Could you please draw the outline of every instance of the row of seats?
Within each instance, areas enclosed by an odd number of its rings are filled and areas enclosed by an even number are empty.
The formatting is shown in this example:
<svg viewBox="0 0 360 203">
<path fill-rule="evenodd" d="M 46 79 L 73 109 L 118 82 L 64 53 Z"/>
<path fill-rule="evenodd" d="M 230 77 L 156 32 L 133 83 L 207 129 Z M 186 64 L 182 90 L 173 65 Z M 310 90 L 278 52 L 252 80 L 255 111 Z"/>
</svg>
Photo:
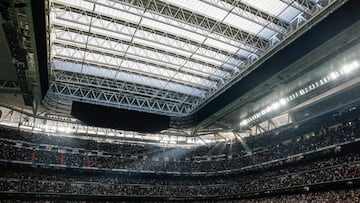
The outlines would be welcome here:
<svg viewBox="0 0 360 203">
<path fill-rule="evenodd" d="M 321 130 L 315 133 L 310 134 L 306 134 L 289 141 L 275 144 L 267 147 L 263 147 L 261 151 L 254 152 L 237 156 L 223 156 L 215 158 L 199 160 L 187 158 L 190 156 L 199 155 L 195 153 L 198 149 L 191 151 L 187 149 L 177 149 L 175 154 L 169 149 L 145 156 L 136 156 L 137 149 L 135 149 L 134 155 L 128 156 L 117 156 L 119 153 L 107 153 L 106 155 L 90 154 L 85 152 L 90 148 L 82 148 L 83 153 L 78 152 L 55 151 L 49 149 L 54 148 L 58 145 L 52 145 L 47 149 L 34 148 L 39 144 L 35 142 L 30 145 L 20 145 L 15 142 L 10 143 L 0 139 L 1 158 L 7 160 L 12 160 L 53 164 L 60 164 L 64 165 L 93 167 L 119 169 L 161 171 L 204 172 L 211 172 L 237 169 L 283 158 L 292 155 L 320 149 L 327 146 L 354 140 L 360 137 L 359 122 L 346 122 L 345 124 Z M 7 135 L 6 138 L 11 138 L 11 133 L 15 134 L 14 138 L 18 138 L 26 137 L 28 142 L 28 137 L 34 137 L 38 136 L 42 137 L 44 135 L 30 134 L 13 130 L 6 130 Z M 215 145 L 209 151 L 214 151 L 219 146 Z M 149 152 L 154 147 L 150 145 L 149 149 L 144 149 Z M 127 153 L 131 151 L 131 147 L 124 152 Z M 112 148 L 120 145 L 116 144 Z M 225 145 L 226 148 L 231 146 Z M 76 139 L 71 142 L 76 142 Z"/>
<path fill-rule="evenodd" d="M 329 183 L 345 181 L 349 182 L 360 180 L 360 152 L 354 152 L 350 154 L 346 153 L 340 156 L 336 156 L 332 153 L 333 158 L 320 160 L 313 162 L 308 162 L 283 166 L 281 170 L 275 169 L 269 169 L 264 172 L 246 172 L 230 176 L 202 177 L 173 177 L 121 175 L 113 173 L 105 173 L 87 172 L 80 170 L 67 170 L 67 171 L 55 169 L 38 169 L 30 167 L 17 168 L 16 164 L 9 165 L 1 164 L 2 168 L 8 169 L 0 172 L 0 191 L 7 192 L 53 193 L 65 194 L 104 195 L 137 196 L 168 197 L 166 196 L 182 197 L 184 198 L 188 196 L 195 197 L 204 196 L 202 197 L 240 195 L 280 190 L 285 188 L 304 187 L 311 187 L 320 183 Z"/>
</svg>

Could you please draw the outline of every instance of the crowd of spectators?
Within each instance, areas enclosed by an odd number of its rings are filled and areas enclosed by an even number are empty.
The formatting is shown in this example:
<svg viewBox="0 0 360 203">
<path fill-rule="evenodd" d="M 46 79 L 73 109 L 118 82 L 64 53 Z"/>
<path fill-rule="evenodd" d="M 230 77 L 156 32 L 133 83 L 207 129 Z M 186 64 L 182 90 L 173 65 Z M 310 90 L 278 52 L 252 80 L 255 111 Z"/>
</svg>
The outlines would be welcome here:
<svg viewBox="0 0 360 203">
<path fill-rule="evenodd" d="M 53 135 L 26 132 L 9 128 L 4 127 L 0 127 L 0 138 L 5 138 L 13 140 L 17 140 L 26 141 L 32 143 L 45 144 L 54 145 L 73 148 L 81 148 L 89 150 L 99 150 L 106 151 L 113 154 L 142 154 L 150 154 L 157 153 L 163 149 L 154 145 L 147 145 L 136 143 L 128 143 L 120 142 L 122 143 L 112 142 L 101 142 L 89 139 L 84 139 L 73 137 L 51 136 Z"/>
<path fill-rule="evenodd" d="M 360 189 L 352 189 L 348 190 L 336 190 L 317 192 L 306 192 L 298 194 L 286 195 L 281 195 L 273 197 L 259 198 L 251 199 L 229 200 L 218 200 L 215 202 L 222 203 L 282 203 L 286 202 L 288 203 L 292 202 L 303 203 L 353 203 L 360 202 Z M 7 203 L 12 203 L 19 202 L 24 203 L 28 202 L 35 203 L 52 203 L 59 202 L 56 200 L 39 200 L 35 201 L 35 200 L 28 201 L 11 199 L 12 200 L 3 200 L 0 202 Z M 68 200 L 65 202 L 70 202 L 85 203 L 94 202 L 90 199 L 86 200 L 80 200 L 72 201 Z"/>
<path fill-rule="evenodd" d="M 32 141 L 34 145 L 25 147 L 12 145 L 5 141 L 0 139 L 1 157 L 3 159 L 32 162 L 51 164 L 60 164 L 74 166 L 81 166 L 133 170 L 197 172 L 211 172 L 234 169 L 253 165 L 273 160 L 335 144 L 355 139 L 360 136 L 360 132 L 359 121 L 355 122 L 349 122 L 333 127 L 325 128 L 318 131 L 310 133 L 286 140 L 286 136 L 281 140 L 276 140 L 268 145 L 251 152 L 244 153 L 241 149 L 242 142 L 236 143 L 231 146 L 220 144 L 216 144 L 209 149 L 208 147 L 200 147 L 192 150 L 186 149 L 163 149 L 149 145 L 149 149 L 142 145 L 134 146 L 127 144 L 111 144 L 97 143 L 94 141 L 82 140 L 75 138 L 61 138 L 45 135 L 31 134 L 14 130 L 10 130 L 2 129 L 0 138 L 15 139 L 21 141 Z M 50 144 L 51 148 L 57 148 L 58 144 L 65 145 L 83 147 L 80 151 L 72 152 L 45 149 L 41 149 L 34 147 L 42 140 Z M 106 153 L 98 154 L 85 153 L 91 149 L 106 150 Z M 207 158 L 198 158 L 204 155 L 208 152 Z M 234 148 L 239 151 L 237 154 L 233 153 Z M 152 151 L 152 153 L 144 155 L 143 153 Z M 83 144 L 74 144 L 78 142 Z M 118 147 L 118 151 L 114 150 Z M 175 154 L 172 150 L 176 150 Z"/>
<path fill-rule="evenodd" d="M 241 203 L 275 203 L 279 202 L 280 203 L 287 202 L 310 203 L 351 203 L 360 202 L 360 189 L 355 189 L 353 190 L 339 190 L 335 191 L 317 192 L 309 192 L 300 194 L 292 195 L 284 195 L 280 196 L 263 198 L 253 199 L 249 199 L 236 201 L 236 202 Z"/>
<path fill-rule="evenodd" d="M 8 163 L 6 161 L 0 162 L 0 179 L 0 193 L 22 193 L 88 195 L 142 197 L 177 197 L 181 198 L 202 197 L 221 197 L 234 196 L 238 197 L 261 193 L 266 194 L 291 188 L 311 188 L 321 184 L 333 184 L 344 182 L 350 185 L 354 182 L 360 182 L 360 154 L 358 142 L 350 143 L 339 148 L 334 147 L 308 155 L 300 156 L 294 160 L 282 160 L 281 164 L 249 170 L 243 170 L 227 174 L 220 174 L 210 176 L 190 175 L 150 175 L 145 173 L 133 174 L 80 169 L 69 169 L 50 167 L 46 164 L 57 164 L 71 166 L 80 166 L 119 169 L 131 169 L 135 170 L 185 172 L 207 172 L 241 168 L 332 145 L 360 138 L 360 121 L 344 123 L 296 136 L 280 136 L 282 139 L 275 139 L 261 146 L 252 145 L 254 138 L 248 138 L 248 144 L 254 151 L 246 151 L 240 142 L 232 145 L 222 144 L 216 144 L 210 147 L 201 147 L 194 149 L 164 149 L 159 147 L 133 144 L 103 143 L 75 138 L 65 138 L 21 132 L 13 129 L 0 128 L 0 156 L 1 160 L 24 161 L 32 165 L 22 165 L 16 162 Z M 319 196 L 314 193 L 303 191 L 307 194 L 290 196 L 272 197 L 268 200 L 264 199 L 255 199 L 251 202 L 279 202 L 284 198 L 290 201 L 296 198 L 300 201 L 327 201 L 326 198 L 340 200 L 349 200 L 359 199 L 358 195 L 349 196 L 342 191 L 343 195 L 332 192 L 326 192 Z M 60 146 L 79 149 L 70 151 L 59 150 Z M 46 165 L 34 167 L 36 163 L 42 163 Z M 90 150 L 95 150 L 100 153 L 92 154 Z M 39 146 L 44 143 L 46 147 Z"/>
<path fill-rule="evenodd" d="M 114 174 L 91 173 L 80 171 L 67 171 L 65 174 L 63 170 L 47 169 L 29 169 L 23 168 L 20 170 L 5 170 L 0 172 L 0 191 L 15 192 L 52 193 L 95 195 L 145 196 L 160 197 L 174 196 L 175 197 L 203 197 L 237 195 L 271 191 L 287 188 L 298 187 L 311 187 L 316 184 L 343 181 L 351 182 L 352 181 L 360 180 L 360 152 L 355 152 L 311 162 L 303 162 L 300 164 L 291 164 L 283 166 L 280 170 L 276 169 L 268 169 L 264 172 L 245 172 L 231 176 L 203 177 L 186 177 L 138 176 L 133 176 Z M 7 168 L 3 164 L 2 168 Z"/>
</svg>

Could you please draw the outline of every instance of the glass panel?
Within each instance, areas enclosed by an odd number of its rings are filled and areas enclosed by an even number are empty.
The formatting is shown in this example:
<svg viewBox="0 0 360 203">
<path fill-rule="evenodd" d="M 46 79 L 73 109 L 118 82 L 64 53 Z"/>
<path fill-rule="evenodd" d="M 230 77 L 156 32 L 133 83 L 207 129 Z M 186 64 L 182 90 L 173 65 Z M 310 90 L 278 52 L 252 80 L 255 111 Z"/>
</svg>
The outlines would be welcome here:
<svg viewBox="0 0 360 203">
<path fill-rule="evenodd" d="M 192 0 L 193 1 L 185 0 L 166 0 L 167 3 L 186 9 L 207 17 L 210 18 L 211 18 L 217 21 L 222 21 L 227 14 L 228 12 L 225 11 L 216 7 L 210 5 L 206 3 L 204 3 L 200 1 L 196 1 Z"/>
<path fill-rule="evenodd" d="M 287 8 L 279 15 L 279 19 L 284 20 L 282 21 L 288 22 L 292 21 L 295 17 L 299 15 L 301 12 L 293 7 L 289 7 Z"/>
<path fill-rule="evenodd" d="M 287 6 L 287 4 L 282 2 L 279 0 L 268 0 L 264 1 L 256 0 L 243 0 L 242 2 L 253 7 L 263 11 L 268 14 L 272 15 L 273 16 L 278 16 Z"/>
<path fill-rule="evenodd" d="M 244 18 L 240 17 L 239 16 L 232 13 L 225 18 L 224 23 L 228 24 L 243 31 L 245 31 L 251 34 L 255 35 L 264 27 L 260 25 Z"/>
</svg>

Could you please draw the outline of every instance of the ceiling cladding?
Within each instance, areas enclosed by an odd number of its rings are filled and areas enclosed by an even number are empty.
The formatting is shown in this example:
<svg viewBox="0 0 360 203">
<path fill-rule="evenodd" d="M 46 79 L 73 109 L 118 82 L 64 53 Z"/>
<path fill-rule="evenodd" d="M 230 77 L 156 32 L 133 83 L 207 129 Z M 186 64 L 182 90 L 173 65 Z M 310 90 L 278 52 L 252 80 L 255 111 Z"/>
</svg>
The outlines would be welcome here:
<svg viewBox="0 0 360 203">
<path fill-rule="evenodd" d="M 253 63 L 289 37 L 296 35 L 299 27 L 311 21 L 312 17 L 324 13 L 325 8 L 339 1 L 285 0 L 252 1 L 220 0 L 76 0 L 50 0 L 48 6 L 50 11 L 48 24 L 51 73 L 50 87 L 47 94 L 59 101 L 77 101 L 170 116 L 186 116 L 195 112 L 218 92 L 224 90 L 228 84 L 241 76 Z"/>
</svg>

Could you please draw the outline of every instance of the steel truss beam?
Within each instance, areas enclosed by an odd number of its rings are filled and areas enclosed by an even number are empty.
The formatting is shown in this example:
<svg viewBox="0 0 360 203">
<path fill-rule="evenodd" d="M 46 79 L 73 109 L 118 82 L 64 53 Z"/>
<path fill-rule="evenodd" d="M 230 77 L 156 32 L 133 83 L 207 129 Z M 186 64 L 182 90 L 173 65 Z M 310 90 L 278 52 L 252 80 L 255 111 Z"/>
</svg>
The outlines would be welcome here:
<svg viewBox="0 0 360 203">
<path fill-rule="evenodd" d="M 96 63 L 82 62 L 81 60 L 66 58 L 56 57 L 52 60 L 56 60 L 56 62 L 62 63 L 69 63 L 66 65 L 75 66 L 83 65 L 85 66 L 100 67 L 98 68 L 108 69 L 112 68 L 117 71 L 118 71 L 118 74 L 123 74 L 132 73 L 124 69 L 120 71 L 114 67 L 102 66 L 102 64 Z M 186 89 L 191 89 L 191 91 L 189 95 L 200 96 L 198 97 L 204 98 L 209 94 L 216 90 L 216 87 L 212 87 L 211 89 L 205 89 L 207 90 L 195 88 L 190 86 L 186 86 L 185 84 L 178 83 L 174 82 L 170 82 L 173 84 L 177 86 L 178 87 L 186 87 Z M 58 70 L 65 71 L 70 69 L 68 68 L 65 69 L 60 67 L 56 68 L 54 68 L 54 67 L 58 66 L 53 64 L 53 66 L 54 70 Z M 149 79 L 153 78 L 154 79 L 158 79 L 158 78 L 145 75 L 138 74 L 139 77 L 148 77 Z M 133 74 L 132 76 L 128 76 L 129 78 L 127 79 L 132 79 L 133 76 L 136 77 Z M 200 95 L 196 94 L 196 92 L 200 92 L 199 91 L 203 93 Z M 97 76 L 98 75 L 88 74 L 89 75 Z M 116 80 L 117 79 L 115 79 L 111 77 L 115 82 Z M 73 71 L 69 70 L 72 72 L 75 72 Z M 123 81 L 121 82 L 125 82 L 127 81 Z M 120 80 L 118 80 L 118 81 L 122 81 Z M 175 92 L 177 92 L 176 89 Z M 77 72 L 80 73 L 82 72 Z M 178 91 L 181 92 L 183 91 Z"/>
<path fill-rule="evenodd" d="M 306 7 L 310 13 L 316 13 L 323 9 L 327 6 L 331 4 L 335 1 L 338 1 L 336 0 L 296 0 L 298 3 Z"/>
<path fill-rule="evenodd" d="M 106 90 L 98 89 L 93 87 L 83 86 L 76 84 L 76 85 L 68 83 L 53 81 L 50 86 L 48 94 L 81 102 L 85 101 L 89 103 L 98 104 L 119 108 L 124 108 L 126 109 L 159 114 L 175 116 L 184 116 L 190 113 L 199 103 L 194 103 L 190 105 L 186 104 L 167 101 L 162 101 L 161 99 L 144 97 L 145 96 L 136 95 L 123 92 L 117 92 Z"/>
<path fill-rule="evenodd" d="M 192 113 L 209 98 L 222 91 L 231 83 L 238 79 L 243 72 L 252 65 L 254 61 L 268 53 L 280 42 L 288 38 L 295 37 L 300 26 L 316 15 L 324 8 L 334 1 L 294 0 L 280 0 L 290 6 L 302 12 L 290 22 L 284 22 L 277 16 L 273 16 L 234 0 L 200 0 L 260 25 L 274 32 L 274 36 L 268 40 L 263 39 L 213 19 L 159 0 L 130 0 L 88 1 L 94 4 L 91 9 L 73 5 L 54 0 L 50 6 L 50 20 L 54 20 L 49 25 L 51 35 L 50 42 L 52 55 L 49 61 L 52 65 L 52 82 L 47 97 L 54 98 L 46 100 L 51 105 L 65 105 L 62 109 L 67 110 L 66 105 L 71 105 L 71 100 L 80 101 L 173 116 L 186 116 Z M 167 32 L 151 24 L 141 23 L 144 19 L 165 24 L 175 29 L 180 29 L 189 33 L 194 33 L 190 40 Z M 94 8 L 101 6 L 123 13 L 139 17 L 138 21 L 100 11 Z M 81 68 L 80 72 L 53 62 L 68 62 Z M 148 82 L 141 83 L 139 79 L 160 82 L 161 86 Z M 174 88 L 167 90 L 168 86 L 184 87 L 184 91 Z M 236 54 L 239 50 L 250 54 L 241 56 Z M 213 43 L 205 44 L 206 39 L 211 39 Z M 125 9 L 129 7 L 137 11 Z"/>
<path fill-rule="evenodd" d="M 337 0 L 280 0 L 284 3 L 302 12 L 302 13 L 293 20 L 293 23 L 290 24 L 279 19 L 278 16 L 272 16 L 265 13 L 267 12 L 260 11 L 245 4 L 240 1 L 232 0 L 201 0 L 211 4 L 212 5 L 224 8 L 225 10 L 228 6 L 223 3 L 227 3 L 242 9 L 242 10 L 252 14 L 259 17 L 252 21 L 259 23 L 268 28 L 274 31 L 279 32 L 276 37 L 280 39 L 280 40 L 284 38 L 288 35 L 303 23 L 315 15 L 325 7 L 331 4 Z M 250 15 L 243 12 L 235 12 L 239 15 L 245 16 Z M 300 23 L 297 21 L 303 21 Z M 268 22 L 268 24 L 265 23 Z"/>
<path fill-rule="evenodd" d="M 299 16 L 294 19 L 296 23 L 292 23 L 293 29 L 292 27 L 293 30 L 298 27 L 306 21 L 316 15 L 322 10 L 326 7 L 337 2 L 343 2 L 343 0 L 281 0 L 282 2 L 287 4 L 287 5 L 292 7 L 302 12 Z M 301 21 L 301 23 L 298 22 Z"/>
<path fill-rule="evenodd" d="M 311 6 L 313 3 L 309 2 L 313 0 L 281 0 L 282 2 L 288 4 L 286 5 L 291 6 L 302 12 L 306 15 L 308 19 L 309 18 L 315 14 L 316 10 L 311 10 L 310 4 Z M 327 0 L 329 3 L 334 0 Z"/>
<path fill-rule="evenodd" d="M 318 15 L 323 10 L 327 7 L 333 6 L 336 7 L 346 1 L 347 0 L 281 0 L 281 1 L 289 6 L 301 11 L 301 13 L 297 16 L 290 22 L 292 32 L 293 31 L 294 31 L 312 18 Z"/>
<path fill-rule="evenodd" d="M 194 53 L 202 55 L 206 55 L 213 59 L 223 59 L 224 63 L 228 63 L 235 60 L 235 64 L 233 64 L 231 70 L 227 65 L 226 68 L 219 66 L 220 71 L 226 71 L 229 72 L 230 70 L 232 75 L 236 74 L 241 71 L 241 69 L 245 67 L 253 61 L 252 57 L 244 58 L 237 55 L 228 53 L 221 50 L 210 47 L 200 43 L 196 43 L 189 40 L 185 40 L 178 37 L 173 36 L 169 34 L 161 33 L 165 35 L 160 36 L 158 31 L 152 30 L 152 33 L 149 32 L 149 30 L 145 31 L 141 31 L 140 26 L 137 30 L 137 34 L 142 35 L 141 39 L 144 40 L 149 41 L 149 39 L 153 39 L 157 41 L 151 42 L 159 44 L 163 41 L 167 42 L 161 45 L 165 46 L 169 46 L 175 49 L 184 50 L 189 50 Z M 120 28 L 118 24 L 112 24 L 112 22 L 108 22 L 103 26 L 107 26 L 115 28 L 115 30 L 109 29 L 106 31 L 119 32 L 123 31 L 130 28 L 127 26 Z M 194 70 L 198 70 L 202 68 L 194 66 Z M 60 12 L 56 12 L 56 16 L 57 15 L 61 16 Z M 220 79 L 223 84 L 225 79 Z M 209 70 L 208 73 L 213 73 L 213 71 Z M 104 27 L 100 29 L 108 29 Z M 217 77 L 213 74 L 212 77 Z M 75 23 L 76 19 L 73 19 Z M 180 68 L 184 70 L 184 67 Z M 130 23 L 125 23 L 128 25 Z M 227 59 L 223 57 L 228 57 Z M 130 34 L 127 35 L 131 36 Z"/>
<path fill-rule="evenodd" d="M 129 83 L 125 83 L 122 81 L 115 81 L 111 79 L 104 78 L 88 75 L 66 71 L 57 70 L 53 70 L 54 81 L 58 82 L 71 83 L 71 84 L 87 86 L 99 89 L 111 90 L 115 92 L 123 92 L 141 96 L 145 97 L 158 99 L 166 101 L 175 102 L 188 105 L 192 105 L 193 103 L 197 103 L 201 98 L 196 96 L 188 95 L 180 93 L 151 87 L 137 84 Z"/>
<path fill-rule="evenodd" d="M 240 42 L 258 50 L 265 51 L 269 46 L 269 42 L 256 36 L 223 23 L 219 22 L 196 13 L 158 0 L 119 0 L 117 1 L 112 1 L 115 3 L 119 2 L 120 3 L 145 10 L 152 12 L 155 14 L 163 16 L 182 22 L 186 24 L 194 26 L 220 35 Z M 111 7 L 111 4 L 107 5 Z"/>
<path fill-rule="evenodd" d="M 240 1 L 234 0 L 200 0 L 209 4 L 225 10 L 230 11 L 237 15 L 247 19 L 248 20 L 252 21 L 275 32 L 280 33 L 284 35 L 287 35 L 291 29 L 289 24 L 277 18 L 257 9 L 245 4 Z M 240 8 L 238 9 L 233 9 L 233 7 Z"/>
<path fill-rule="evenodd" d="M 42 102 L 47 108 L 55 112 L 67 114 L 71 114 L 72 102 L 70 99 L 62 97 L 57 96 L 50 91 L 48 91 Z"/>
<path fill-rule="evenodd" d="M 182 78 L 169 78 L 174 74 L 174 71 L 170 72 L 168 67 L 136 59 L 125 57 L 121 55 L 106 53 L 95 50 L 91 50 L 74 46 L 67 45 L 61 44 L 53 44 L 54 50 L 54 58 L 61 58 L 68 59 L 72 61 L 77 61 L 81 63 L 86 63 L 85 61 L 101 65 L 100 67 L 107 67 L 107 69 L 112 70 L 119 72 L 124 72 L 129 73 L 133 76 L 140 76 L 148 78 L 151 78 L 178 84 L 203 91 L 209 91 L 216 87 L 217 83 L 209 81 L 207 82 L 202 78 L 195 77 L 191 75 L 186 75 Z M 82 55 L 83 57 L 84 53 L 86 53 L 87 60 L 83 60 Z M 122 58 L 124 61 L 123 63 L 129 62 L 126 68 L 122 62 Z M 155 66 L 158 69 L 154 69 Z"/>
<path fill-rule="evenodd" d="M 243 57 L 217 48 L 216 48 L 200 43 L 166 33 L 127 22 L 109 17 L 67 6 L 60 5 L 53 3 L 55 8 L 62 9 L 58 11 L 54 11 L 54 15 L 59 19 L 86 26 L 89 24 L 83 23 L 87 19 L 81 19 L 89 17 L 97 19 L 93 22 L 98 21 L 102 26 L 100 27 L 92 24 L 92 27 L 103 30 L 107 32 L 117 33 L 128 37 L 132 37 L 141 41 L 145 41 L 157 44 L 161 44 L 163 46 L 168 46 L 174 49 L 190 51 L 190 53 L 195 53 L 201 55 L 205 55 L 213 59 L 220 59 L 224 61 L 224 63 L 232 63 L 237 66 L 231 68 L 233 72 L 237 73 L 253 61 L 253 56 L 255 55 L 259 56 L 260 52 L 253 49 L 246 49 L 246 46 L 242 46 L 238 47 L 254 55 Z M 65 15 L 66 12 L 71 13 L 78 14 L 78 16 L 70 15 Z M 133 36 L 133 32 L 136 27 L 136 36 Z M 227 70 L 230 67 L 226 66 Z M 228 57 L 227 59 L 223 57 Z"/>
<path fill-rule="evenodd" d="M 19 83 L 14 81 L 1 80 L 0 83 L 0 92 L 13 93 L 20 93 L 21 91 L 21 89 Z"/>
<path fill-rule="evenodd" d="M 234 58 L 239 58 L 234 52 L 204 44 L 203 42 L 200 42 L 158 30 L 154 29 L 150 27 L 140 25 L 102 14 L 97 13 L 87 10 L 82 10 L 71 5 L 64 5 L 61 3 L 57 3 L 53 2 L 51 7 L 59 9 L 53 13 L 57 19 L 73 22 L 77 24 L 84 25 L 88 26 L 89 24 L 83 22 L 88 20 L 80 19 L 88 17 L 92 18 L 98 21 L 102 24 L 102 27 L 98 27 L 93 23 L 92 27 L 96 27 L 100 29 L 106 29 L 104 30 L 125 34 L 123 33 L 132 29 L 136 29 L 136 35 L 140 35 L 144 37 L 142 38 L 149 39 L 164 37 L 168 42 L 170 38 L 180 42 L 184 42 L 189 46 L 193 48 L 189 50 L 196 51 L 199 47 L 202 48 L 227 55 Z M 235 46 L 240 48 L 248 52 L 256 54 L 260 54 L 263 52 L 260 50 L 252 47 L 247 44 L 242 43 L 231 38 L 226 37 L 219 35 L 213 36 L 209 36 L 209 31 L 194 27 L 193 29 L 187 29 L 181 25 L 173 25 L 169 23 L 169 25 L 177 27 L 177 28 L 191 32 L 198 31 L 196 30 L 203 31 L 200 33 L 196 32 L 197 34 L 209 39 L 217 41 L 230 46 Z M 77 14 L 80 16 L 76 16 L 70 15 L 65 17 L 64 14 L 67 13 Z M 131 32 L 130 36 L 133 37 L 133 32 Z M 124 12 L 129 12 L 126 10 L 120 10 Z M 152 36 L 155 35 L 156 37 Z"/>
<path fill-rule="evenodd" d="M 327 6 L 322 9 L 321 12 L 317 11 L 312 14 L 313 16 L 305 26 L 297 28 L 293 33 L 289 35 L 287 39 L 282 42 L 279 47 L 284 47 L 295 38 L 300 35 L 306 31 L 315 24 L 322 20 L 322 19 L 346 2 L 348 0 L 329 0 Z M 332 44 L 325 48 L 320 49 L 324 52 L 322 55 L 310 53 L 312 54 L 309 54 L 319 60 L 325 57 L 334 50 L 339 50 L 344 47 L 339 45 L 347 45 L 355 40 L 351 37 L 358 36 L 358 32 L 353 32 L 349 31 L 351 32 L 341 35 L 347 39 L 340 39 L 332 40 Z M 239 99 L 233 103 L 222 109 L 218 112 L 206 119 L 197 125 L 204 126 L 209 126 L 220 118 L 222 118 L 239 108 L 240 102 L 246 103 L 246 100 Z M 300 69 L 303 70 L 307 67 L 312 63 L 314 59 L 310 57 L 310 59 L 304 60 L 300 60 L 305 64 L 296 64 L 299 62 L 295 62 L 295 67 L 304 67 Z M 242 78 L 243 75 L 240 73 L 238 77 L 233 80 L 223 89 L 226 90 Z M 285 76 L 278 77 L 281 78 L 290 78 L 289 80 L 294 79 L 289 76 L 295 77 L 293 73 L 298 73 L 302 71 L 295 71 L 292 70 Z M 213 96 L 214 98 L 219 95 L 222 91 L 221 90 L 216 92 Z M 207 103 L 205 102 L 198 107 L 199 109 Z M 289 0 L 290 4 L 296 2 L 293 0 Z M 256 62 L 263 61 L 263 58 L 261 58 Z M 234 125 L 239 125 L 239 122 Z M 356 35 L 351 35 L 354 33 Z M 284 81 L 288 81 L 287 79 Z M 267 53 L 272 55 L 273 54 Z M 274 48 L 277 49 L 277 47 Z"/>
<path fill-rule="evenodd" d="M 141 59 L 150 61 L 154 63 L 157 61 L 176 66 L 179 64 L 183 64 L 190 61 L 193 66 L 191 68 L 186 66 L 180 70 L 177 68 L 168 68 L 183 73 L 206 79 L 218 81 L 226 79 L 223 76 L 232 77 L 229 75 L 234 73 L 232 69 L 230 69 L 205 62 L 177 54 L 173 53 L 136 43 L 131 43 L 127 41 L 114 38 L 111 37 L 70 28 L 55 25 L 53 26 L 55 38 L 53 42 L 61 44 L 79 44 L 84 47 L 87 41 L 89 41 L 87 46 L 96 47 L 102 50 L 120 53 L 125 53 L 125 49 L 130 45 L 129 49 L 134 49 L 130 54 L 128 49 L 128 51 L 126 55 L 136 57 L 141 55 Z M 154 57 L 158 57 L 156 61 L 154 61 Z M 239 64 L 232 64 L 233 66 L 237 66 Z M 203 71 L 201 67 L 205 68 L 207 69 Z M 138 48 L 142 51 L 137 51 Z M 217 61 L 222 63 L 224 61 Z"/>
<path fill-rule="evenodd" d="M 207 60 L 216 61 L 222 63 L 230 59 L 237 61 L 235 62 L 226 62 L 229 64 L 235 66 L 234 68 L 239 65 L 246 64 L 245 61 L 249 58 L 238 56 L 227 56 L 220 52 L 216 53 L 211 53 L 214 51 L 207 50 L 200 52 L 196 52 L 196 54 L 204 58 L 203 60 L 198 59 L 189 57 L 184 54 L 172 52 L 167 50 L 160 49 L 155 47 L 134 42 L 130 42 L 126 40 L 119 39 L 99 33 L 94 32 L 90 33 L 88 31 L 80 30 L 79 28 L 75 28 L 68 26 L 66 27 L 62 25 L 57 25 L 55 22 L 52 27 L 55 31 L 54 35 L 59 36 L 65 33 L 71 33 L 85 36 L 91 38 L 97 39 L 101 41 L 102 40 L 107 40 L 111 42 L 135 47 L 155 52 L 156 53 L 163 54 L 176 57 L 187 60 L 214 68 L 219 68 L 220 70 L 229 72 L 231 70 L 211 63 Z M 177 47 L 170 43 L 168 45 L 166 42 L 165 46 L 170 46 L 183 52 L 188 52 L 187 55 L 193 52 L 188 50 L 187 50 L 182 47 Z M 59 34 L 56 32 L 60 32 L 62 31 L 64 32 Z M 149 39 L 141 38 L 143 40 L 147 40 Z M 160 41 L 155 43 L 161 43 Z M 100 47 L 102 45 L 96 45 Z"/>
</svg>

